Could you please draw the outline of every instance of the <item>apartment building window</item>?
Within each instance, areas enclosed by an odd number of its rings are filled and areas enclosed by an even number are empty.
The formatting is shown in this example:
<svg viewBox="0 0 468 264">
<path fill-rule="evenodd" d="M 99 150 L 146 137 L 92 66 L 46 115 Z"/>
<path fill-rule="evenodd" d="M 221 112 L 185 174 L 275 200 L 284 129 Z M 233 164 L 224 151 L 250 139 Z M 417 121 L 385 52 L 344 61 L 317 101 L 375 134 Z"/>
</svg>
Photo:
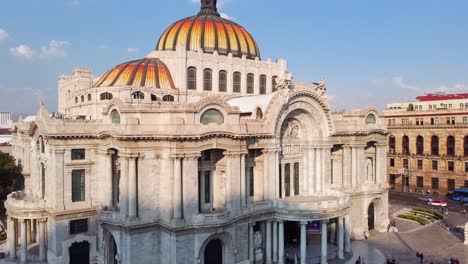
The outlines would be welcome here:
<svg viewBox="0 0 468 264">
<path fill-rule="evenodd" d="M 72 149 L 71 152 L 71 160 L 84 160 L 85 158 L 85 149 Z"/>
<path fill-rule="evenodd" d="M 433 118 L 429 119 L 431 120 L 431 125 L 434 125 L 435 123 L 435 119 Z"/>
<path fill-rule="evenodd" d="M 455 125 L 456 121 L 455 123 L 455 117 L 451 117 L 451 124 L 454 125 Z"/>
<path fill-rule="evenodd" d="M 448 191 L 449 191 L 453 192 L 455 189 L 455 180 L 453 179 L 447 179 L 447 187 Z"/>
<path fill-rule="evenodd" d="M 409 147 L 409 137 L 405 135 L 404 137 L 403 135 L 402 142 L 402 150 L 404 155 L 408 155 L 410 154 Z"/>
<path fill-rule="evenodd" d="M 452 136 L 448 136 L 447 139 L 446 147 L 447 149 L 447 156 L 455 156 L 455 138 Z"/>
<path fill-rule="evenodd" d="M 449 126 L 450 122 L 450 117 L 447 117 L 446 120 L 446 122 Z"/>
<path fill-rule="evenodd" d="M 436 156 L 440 155 L 439 154 L 439 138 L 436 136 L 432 136 L 431 141 L 431 155 Z"/>
<path fill-rule="evenodd" d="M 416 118 L 416 125 L 419 126 L 420 125 L 419 120 L 419 118 Z"/>
<path fill-rule="evenodd" d="M 465 108 L 468 108 L 468 103 L 465 103 Z"/>
<path fill-rule="evenodd" d="M 423 160 L 417 160 L 417 168 L 418 170 L 422 170 L 423 168 Z"/>
<path fill-rule="evenodd" d="M 395 154 L 396 139 L 395 138 L 392 134 L 389 138 L 389 148 L 390 154 Z"/>
<path fill-rule="evenodd" d="M 403 164 L 404 168 L 408 168 L 408 159 L 403 159 Z"/>
<path fill-rule="evenodd" d="M 431 188 L 435 190 L 438 190 L 439 188 L 439 180 L 438 178 L 434 178 L 433 176 L 432 181 L 432 183 Z"/>
<path fill-rule="evenodd" d="M 72 202 L 76 202 L 85 201 L 85 170 L 73 170 L 72 173 Z"/>
<path fill-rule="evenodd" d="M 464 108 L 464 104 L 462 103 L 460 103 L 460 109 L 463 109 Z"/>
<path fill-rule="evenodd" d="M 432 110 L 432 105 L 429 105 L 429 110 Z"/>
<path fill-rule="evenodd" d="M 464 155 L 466 158 L 468 155 L 468 136 L 465 136 L 463 141 Z"/>
<path fill-rule="evenodd" d="M 468 173 L 468 162 L 465 162 L 465 172 Z"/>
<path fill-rule="evenodd" d="M 394 167 L 395 166 L 395 162 L 394 158 L 390 158 L 390 167 Z"/>
<path fill-rule="evenodd" d="M 417 188 L 422 188 L 424 187 L 424 183 L 423 176 L 417 176 Z"/>
<path fill-rule="evenodd" d="M 453 173 L 454 169 L 454 162 L 452 161 L 448 161 L 448 171 L 452 171 Z"/>
<path fill-rule="evenodd" d="M 435 125 L 439 125 L 439 118 L 437 118 L 439 117 L 435 118 Z"/>
<path fill-rule="evenodd" d="M 438 170 L 438 161 L 434 160 L 432 162 L 432 169 L 436 171 Z"/>
<path fill-rule="evenodd" d="M 468 124 L 468 118 L 467 117 L 463 117 L 463 124 L 466 125 Z"/>
<path fill-rule="evenodd" d="M 468 180 L 464 180 L 464 188 L 468 188 Z"/>
<path fill-rule="evenodd" d="M 452 109 L 452 104 L 449 104 L 449 109 Z"/>
<path fill-rule="evenodd" d="M 416 154 L 419 155 L 423 155 L 424 149 L 424 138 L 420 135 L 419 135 L 416 140 Z"/>
<path fill-rule="evenodd" d="M 420 124 L 421 126 L 424 125 L 424 118 L 420 118 Z"/>
</svg>

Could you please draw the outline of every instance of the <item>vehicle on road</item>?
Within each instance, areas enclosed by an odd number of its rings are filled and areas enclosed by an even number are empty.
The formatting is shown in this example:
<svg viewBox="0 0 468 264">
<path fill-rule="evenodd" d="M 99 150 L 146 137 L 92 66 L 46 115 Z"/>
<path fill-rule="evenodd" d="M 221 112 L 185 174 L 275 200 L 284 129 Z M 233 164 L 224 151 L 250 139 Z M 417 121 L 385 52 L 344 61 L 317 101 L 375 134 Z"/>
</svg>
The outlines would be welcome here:
<svg viewBox="0 0 468 264">
<path fill-rule="evenodd" d="M 431 196 L 427 195 L 422 195 L 420 196 L 416 199 L 423 201 L 429 202 L 433 200 L 433 198 Z"/>
<path fill-rule="evenodd" d="M 452 200 L 457 201 L 468 202 L 468 188 L 460 188 L 462 189 L 457 189 L 453 192 L 452 196 Z"/>
<path fill-rule="evenodd" d="M 442 200 L 431 200 L 433 201 L 429 201 L 428 204 L 429 205 L 433 206 L 437 206 L 446 207 L 447 206 L 447 202 L 446 202 Z"/>
</svg>

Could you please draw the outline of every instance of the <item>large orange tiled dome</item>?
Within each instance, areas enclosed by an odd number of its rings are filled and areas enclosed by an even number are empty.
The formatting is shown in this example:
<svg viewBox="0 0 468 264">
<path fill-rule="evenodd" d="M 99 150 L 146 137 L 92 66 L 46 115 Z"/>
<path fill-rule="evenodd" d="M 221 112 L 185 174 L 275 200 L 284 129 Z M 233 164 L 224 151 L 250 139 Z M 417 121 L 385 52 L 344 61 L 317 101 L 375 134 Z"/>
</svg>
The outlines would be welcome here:
<svg viewBox="0 0 468 264">
<path fill-rule="evenodd" d="M 106 73 L 95 83 L 94 87 L 122 87 L 127 86 L 165 89 L 176 89 L 170 72 L 166 65 L 163 62 L 156 58 L 145 58 L 143 59 L 135 60 L 123 63 L 113 68 Z"/>
<path fill-rule="evenodd" d="M 181 45 L 185 46 L 188 51 L 197 51 L 201 48 L 206 53 L 212 53 L 215 51 L 222 55 L 227 55 L 231 53 L 236 57 L 241 57 L 245 54 L 248 59 L 260 58 L 260 53 L 256 42 L 246 29 L 239 25 L 229 20 L 222 18 L 216 10 L 216 0 L 208 1 L 202 0 L 202 10 L 195 16 L 186 18 L 176 22 L 167 28 L 162 35 L 157 43 L 156 50 L 160 51 L 171 50 L 175 50 L 177 46 Z"/>
</svg>

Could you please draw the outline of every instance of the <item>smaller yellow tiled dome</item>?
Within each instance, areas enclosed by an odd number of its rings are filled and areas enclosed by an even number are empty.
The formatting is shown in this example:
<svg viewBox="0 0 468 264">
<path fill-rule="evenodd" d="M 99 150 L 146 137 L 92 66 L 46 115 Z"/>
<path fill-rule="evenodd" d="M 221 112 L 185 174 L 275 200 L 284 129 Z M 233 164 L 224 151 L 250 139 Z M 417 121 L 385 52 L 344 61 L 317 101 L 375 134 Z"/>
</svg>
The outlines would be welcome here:
<svg viewBox="0 0 468 264">
<path fill-rule="evenodd" d="M 164 89 L 176 89 L 170 72 L 166 65 L 163 62 L 156 58 L 145 58 L 142 59 L 126 62 L 119 65 L 110 70 L 106 73 L 95 83 L 94 87 L 123 87 L 127 86 L 136 87 L 142 87 Z"/>
</svg>

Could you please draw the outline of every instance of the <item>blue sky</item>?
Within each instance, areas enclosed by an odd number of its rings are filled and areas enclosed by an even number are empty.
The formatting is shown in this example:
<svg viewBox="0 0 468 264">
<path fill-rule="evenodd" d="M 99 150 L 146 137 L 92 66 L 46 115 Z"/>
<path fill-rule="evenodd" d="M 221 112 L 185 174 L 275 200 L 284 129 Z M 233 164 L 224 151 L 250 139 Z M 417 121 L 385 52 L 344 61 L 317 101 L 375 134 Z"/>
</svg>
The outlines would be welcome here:
<svg viewBox="0 0 468 264">
<path fill-rule="evenodd" d="M 356 0 L 350 1 L 340 0 L 218 0 L 221 12 L 246 28 L 258 42 L 263 59 L 285 58 L 296 82 L 310 82 L 325 79 L 333 110 L 363 108 L 372 105 L 382 109 L 389 102 L 413 100 L 415 96 L 430 92 L 443 91 L 457 93 L 468 92 L 468 1 L 460 0 Z M 62 74 L 70 74 L 73 68 L 80 67 L 92 68 L 95 75 L 99 75 L 121 62 L 144 56 L 153 50 L 159 37 L 167 26 L 179 19 L 196 14 L 199 9 L 199 0 L 126 0 L 1 0 L 0 8 L 0 110 L 27 114 L 36 112 L 40 100 L 44 100 L 49 111 L 57 111 L 57 77 Z"/>
</svg>

